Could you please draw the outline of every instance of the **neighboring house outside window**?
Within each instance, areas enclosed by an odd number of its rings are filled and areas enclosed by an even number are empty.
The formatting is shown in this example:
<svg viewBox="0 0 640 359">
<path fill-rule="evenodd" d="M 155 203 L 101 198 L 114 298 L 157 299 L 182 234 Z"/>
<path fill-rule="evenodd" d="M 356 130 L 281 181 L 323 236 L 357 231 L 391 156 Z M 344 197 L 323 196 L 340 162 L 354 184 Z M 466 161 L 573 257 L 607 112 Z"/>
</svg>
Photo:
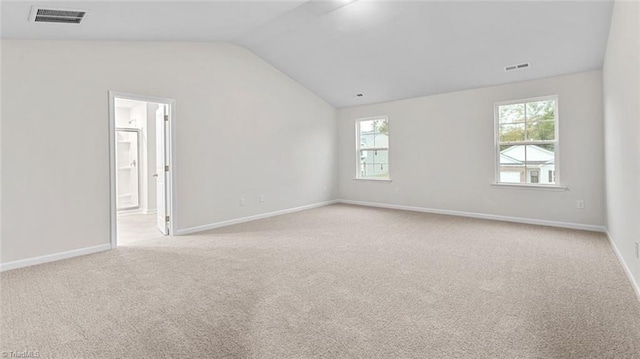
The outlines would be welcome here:
<svg viewBox="0 0 640 359">
<path fill-rule="evenodd" d="M 357 161 L 356 178 L 363 179 L 389 179 L 389 123 L 387 117 L 374 117 L 376 118 L 356 119 L 356 155 Z"/>
<path fill-rule="evenodd" d="M 558 168 L 557 158 L 558 140 L 558 124 L 557 106 L 558 100 L 556 96 L 507 102 L 496 104 L 496 135 L 497 140 L 496 149 L 498 158 L 496 172 L 496 183 L 507 183 L 543 185 L 551 185 L 556 184 L 556 175 Z"/>
</svg>

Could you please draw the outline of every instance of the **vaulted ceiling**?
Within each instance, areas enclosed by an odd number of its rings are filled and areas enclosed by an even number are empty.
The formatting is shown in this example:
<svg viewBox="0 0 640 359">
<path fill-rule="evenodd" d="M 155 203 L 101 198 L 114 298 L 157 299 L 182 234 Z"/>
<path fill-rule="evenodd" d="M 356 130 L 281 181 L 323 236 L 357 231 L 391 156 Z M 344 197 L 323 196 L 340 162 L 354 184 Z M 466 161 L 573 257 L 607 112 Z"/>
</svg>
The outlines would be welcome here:
<svg viewBox="0 0 640 359">
<path fill-rule="evenodd" d="M 602 66 L 613 5 L 612 1 L 453 1 L 356 0 L 298 1 L 106 1 L 36 2 L 20 0 L 2 2 L 1 38 L 34 39 L 165 41 L 228 41 L 246 47 L 336 107 L 345 107 L 461 90 L 597 69 Z M 81 25 L 36 23 L 28 20 L 32 5 L 90 10 Z M 527 62 L 531 65 L 528 69 L 506 72 L 503 67 Z"/>
</svg>

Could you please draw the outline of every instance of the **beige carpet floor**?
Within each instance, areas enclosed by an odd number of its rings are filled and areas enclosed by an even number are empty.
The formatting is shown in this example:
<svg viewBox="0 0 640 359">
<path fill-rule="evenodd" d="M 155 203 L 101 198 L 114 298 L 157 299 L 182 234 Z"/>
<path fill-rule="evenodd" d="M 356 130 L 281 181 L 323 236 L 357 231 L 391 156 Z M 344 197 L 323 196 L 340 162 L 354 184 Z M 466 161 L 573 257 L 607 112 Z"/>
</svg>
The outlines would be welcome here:
<svg viewBox="0 0 640 359">
<path fill-rule="evenodd" d="M 335 205 L 181 237 L 148 239 L 107 252 L 1 273 L 1 351 L 37 350 L 43 358 L 640 358 L 640 304 L 604 236 L 597 233 L 445 216 L 342 205 Z"/>
</svg>

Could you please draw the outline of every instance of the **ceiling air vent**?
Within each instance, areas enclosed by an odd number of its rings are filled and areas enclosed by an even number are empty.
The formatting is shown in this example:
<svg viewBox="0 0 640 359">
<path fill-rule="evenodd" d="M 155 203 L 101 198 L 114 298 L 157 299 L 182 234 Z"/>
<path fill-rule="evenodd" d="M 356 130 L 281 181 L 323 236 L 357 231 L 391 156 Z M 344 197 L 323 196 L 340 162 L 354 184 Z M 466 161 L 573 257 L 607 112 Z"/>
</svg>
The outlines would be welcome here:
<svg viewBox="0 0 640 359">
<path fill-rule="evenodd" d="M 507 66 L 505 67 L 505 71 L 509 72 L 510 71 L 525 69 L 530 67 L 530 64 L 528 63 L 524 63 L 520 64 Z"/>
<path fill-rule="evenodd" d="M 79 24 L 82 22 L 86 15 L 87 11 L 83 10 L 67 9 L 49 9 L 37 7 L 34 6 L 31 11 L 30 20 L 34 22 L 49 23 L 56 23 Z"/>
</svg>

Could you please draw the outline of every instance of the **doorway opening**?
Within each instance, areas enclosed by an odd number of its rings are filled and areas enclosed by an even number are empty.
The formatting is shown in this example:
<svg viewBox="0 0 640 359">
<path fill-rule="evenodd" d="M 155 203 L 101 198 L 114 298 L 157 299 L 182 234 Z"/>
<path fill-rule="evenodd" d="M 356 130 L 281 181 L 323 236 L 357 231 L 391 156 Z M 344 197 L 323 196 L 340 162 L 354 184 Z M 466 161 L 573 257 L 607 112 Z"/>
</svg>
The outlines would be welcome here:
<svg viewBox="0 0 640 359">
<path fill-rule="evenodd" d="M 132 245 L 143 240 L 172 234 L 174 226 L 173 175 L 174 160 L 173 141 L 173 116 L 175 104 L 173 100 L 169 99 L 110 91 L 109 97 L 110 177 L 110 191 L 111 247 L 115 248 L 119 245 Z"/>
</svg>

